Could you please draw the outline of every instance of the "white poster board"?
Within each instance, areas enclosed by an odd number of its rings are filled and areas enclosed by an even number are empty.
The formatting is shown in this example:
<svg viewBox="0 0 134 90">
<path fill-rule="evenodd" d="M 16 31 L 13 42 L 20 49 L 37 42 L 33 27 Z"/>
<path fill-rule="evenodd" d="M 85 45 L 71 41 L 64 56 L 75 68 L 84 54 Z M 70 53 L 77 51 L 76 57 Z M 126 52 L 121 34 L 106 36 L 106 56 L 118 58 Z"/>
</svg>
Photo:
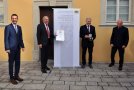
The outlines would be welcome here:
<svg viewBox="0 0 134 90">
<path fill-rule="evenodd" d="M 78 9 L 54 9 L 54 33 L 56 33 L 58 29 L 59 30 L 64 30 L 64 35 L 62 34 L 60 35 L 65 37 L 64 38 L 65 39 L 60 41 L 55 40 L 54 43 L 54 67 L 79 67 L 79 64 L 80 60 L 79 62 L 80 58 L 79 60 L 80 55 L 79 51 L 80 47 L 79 43 L 80 39 L 79 41 L 79 35 L 80 19 L 80 10 Z M 63 38 L 59 38 L 59 39 L 63 39 Z"/>
</svg>

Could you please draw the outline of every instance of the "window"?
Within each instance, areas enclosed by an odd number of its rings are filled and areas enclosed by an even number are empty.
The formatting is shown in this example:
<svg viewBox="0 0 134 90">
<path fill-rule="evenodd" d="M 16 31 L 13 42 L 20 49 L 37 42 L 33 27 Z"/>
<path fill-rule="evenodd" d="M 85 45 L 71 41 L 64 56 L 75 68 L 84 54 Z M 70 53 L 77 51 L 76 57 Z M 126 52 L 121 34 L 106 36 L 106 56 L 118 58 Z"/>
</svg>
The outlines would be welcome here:
<svg viewBox="0 0 134 90">
<path fill-rule="evenodd" d="M 3 0 L 0 0 L 0 23 L 4 23 L 4 11 L 3 4 Z"/>
<path fill-rule="evenodd" d="M 0 0 L 0 25 L 5 25 L 7 21 L 7 7 L 6 0 Z"/>
<path fill-rule="evenodd" d="M 133 4 L 134 0 L 101 0 L 101 24 L 108 25 L 115 25 L 117 20 L 117 19 L 121 18 L 125 24 L 130 24 L 128 25 L 132 24 L 131 25 L 133 24 L 134 26 L 133 20 L 134 22 L 134 18 L 130 16 L 133 16 L 134 8 Z"/>
<path fill-rule="evenodd" d="M 129 0 L 107 0 L 106 9 L 106 21 L 109 22 L 114 22 L 119 18 L 121 18 L 123 21 L 128 22 L 129 20 L 129 8 L 130 4 L 129 6 Z"/>
</svg>

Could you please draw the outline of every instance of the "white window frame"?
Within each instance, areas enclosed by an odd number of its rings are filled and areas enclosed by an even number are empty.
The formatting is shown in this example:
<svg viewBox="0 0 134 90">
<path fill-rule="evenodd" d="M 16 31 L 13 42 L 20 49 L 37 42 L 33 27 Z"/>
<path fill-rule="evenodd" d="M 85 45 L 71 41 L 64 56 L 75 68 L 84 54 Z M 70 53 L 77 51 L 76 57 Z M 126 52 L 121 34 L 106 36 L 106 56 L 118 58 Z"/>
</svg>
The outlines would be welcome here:
<svg viewBox="0 0 134 90">
<path fill-rule="evenodd" d="M 120 15 L 119 10 L 120 4 L 120 0 L 116 0 L 117 5 L 116 6 L 116 20 L 119 19 L 119 13 Z M 128 13 L 129 11 L 128 15 L 129 13 L 128 20 L 129 21 L 124 21 L 124 23 L 130 23 L 131 15 L 131 8 L 130 10 L 131 6 L 131 0 L 129 0 L 129 7 L 128 5 L 129 9 Z M 117 21 L 107 21 L 107 0 L 106 1 L 106 6 L 105 11 L 106 9 L 105 18 L 106 23 L 115 23 Z"/>
<path fill-rule="evenodd" d="M 7 12 L 8 14 L 7 9 L 8 11 L 7 6 L 7 0 L 3 0 L 3 4 L 4 14 L 4 22 L 2 23 L 0 23 L 0 26 L 4 26 L 7 25 L 7 20 L 8 22 L 7 17 Z"/>
<path fill-rule="evenodd" d="M 106 17 L 107 13 L 107 0 L 101 0 L 101 19 L 100 26 L 107 26 L 112 25 L 116 25 L 116 21 L 107 21 L 107 15 Z M 129 1 L 129 14 L 128 19 L 129 17 L 128 21 L 124 21 L 124 24 L 130 26 L 134 26 L 134 22 L 132 22 L 132 16 L 131 18 L 132 14 L 132 8 L 133 10 L 132 6 L 132 2 L 134 1 L 130 0 Z M 116 10 L 117 8 L 116 13 L 116 20 L 119 19 L 119 0 L 116 0 L 117 3 L 117 7 Z M 117 13 L 118 13 L 118 14 L 117 15 Z"/>
</svg>

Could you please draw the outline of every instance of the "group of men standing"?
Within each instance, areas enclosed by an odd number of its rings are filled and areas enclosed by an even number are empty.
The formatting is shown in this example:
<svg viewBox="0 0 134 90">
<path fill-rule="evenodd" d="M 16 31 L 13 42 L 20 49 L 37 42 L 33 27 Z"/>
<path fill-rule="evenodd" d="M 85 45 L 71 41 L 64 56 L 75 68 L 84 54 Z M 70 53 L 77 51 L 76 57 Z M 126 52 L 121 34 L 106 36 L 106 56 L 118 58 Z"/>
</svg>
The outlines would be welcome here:
<svg viewBox="0 0 134 90">
<path fill-rule="evenodd" d="M 24 45 L 22 35 L 22 31 L 21 26 L 17 25 L 18 17 L 18 15 L 16 14 L 12 14 L 11 17 L 11 24 L 10 24 L 5 27 L 4 38 L 5 46 L 5 50 L 8 54 L 9 70 L 10 82 L 13 84 L 18 84 L 17 80 L 18 81 L 23 81 L 23 79 L 19 77 L 20 65 L 20 60 L 21 48 L 23 52 L 24 50 Z M 46 73 L 48 72 L 46 71 L 51 69 L 47 66 L 48 56 L 49 47 L 55 37 L 55 36 L 53 33 L 53 29 L 49 24 L 49 18 L 48 16 L 44 16 L 42 19 L 42 23 L 37 26 L 37 39 L 38 45 L 40 49 L 41 53 L 41 71 L 42 73 Z M 120 60 L 119 63 L 119 70 L 122 70 L 124 58 L 124 52 L 129 40 L 129 37 L 128 28 L 127 28 L 123 26 L 123 22 L 120 18 L 117 22 L 117 26 L 113 28 L 113 30 L 110 42 L 112 48 L 111 53 L 111 63 L 109 64 L 109 68 L 110 67 L 114 66 L 115 62 L 114 57 L 117 50 L 119 51 Z M 91 18 L 86 18 L 86 24 L 80 27 L 80 36 L 82 39 L 82 63 L 81 67 L 84 68 L 85 68 L 86 64 L 86 52 L 88 48 L 89 55 L 89 59 L 88 64 L 90 68 L 93 68 L 92 63 L 92 56 L 94 44 L 94 41 L 96 37 L 95 27 L 92 25 L 91 24 Z"/>
<path fill-rule="evenodd" d="M 120 58 L 119 62 L 119 66 L 118 70 L 122 70 L 123 67 L 124 57 L 125 48 L 127 47 L 129 39 L 129 32 L 127 27 L 123 26 L 123 21 L 120 19 L 118 19 L 117 22 L 117 26 L 113 28 L 113 29 L 110 41 L 111 49 L 111 63 L 109 64 L 109 68 L 110 67 L 114 66 L 115 62 L 115 59 L 114 59 L 116 51 L 118 50 L 119 52 L 119 58 Z M 89 59 L 88 64 L 90 68 L 93 68 L 92 63 L 92 55 L 94 44 L 94 40 L 96 37 L 95 27 L 91 25 L 91 18 L 86 18 L 86 24 L 80 27 L 80 36 L 82 39 L 82 63 L 81 67 L 84 68 L 85 68 L 86 62 L 86 51 L 88 48 L 89 55 Z"/>
</svg>

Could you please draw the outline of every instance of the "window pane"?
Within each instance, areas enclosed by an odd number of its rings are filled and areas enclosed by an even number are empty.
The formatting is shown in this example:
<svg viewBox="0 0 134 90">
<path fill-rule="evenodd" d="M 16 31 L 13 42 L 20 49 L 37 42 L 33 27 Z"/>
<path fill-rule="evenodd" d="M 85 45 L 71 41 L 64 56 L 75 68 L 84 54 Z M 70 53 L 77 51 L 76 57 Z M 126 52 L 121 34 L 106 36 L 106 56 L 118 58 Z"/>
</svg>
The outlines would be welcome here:
<svg viewBox="0 0 134 90">
<path fill-rule="evenodd" d="M 116 14 L 107 14 L 107 21 L 116 21 Z"/>
<path fill-rule="evenodd" d="M 128 21 L 129 20 L 128 17 L 130 15 L 126 14 L 120 14 L 119 17 L 120 18 L 124 21 Z"/>
<path fill-rule="evenodd" d="M 124 5 L 122 6 L 126 5 L 124 6 L 129 6 L 129 0 L 120 0 L 120 5 Z"/>
<path fill-rule="evenodd" d="M 107 6 L 107 13 L 110 14 L 115 14 L 116 12 L 116 6 Z"/>
<path fill-rule="evenodd" d="M 107 6 L 113 6 L 114 5 L 115 7 L 116 3 L 116 0 L 107 0 Z"/>
<path fill-rule="evenodd" d="M 4 13 L 3 8 L 0 8 L 0 23 L 3 23 L 4 21 Z"/>
<path fill-rule="evenodd" d="M 106 20 L 109 21 L 115 21 L 116 19 L 116 0 L 107 0 L 107 7 Z"/>
<path fill-rule="evenodd" d="M 129 12 L 129 7 L 127 6 L 120 6 L 119 11 L 120 14 L 128 14 Z"/>
</svg>

